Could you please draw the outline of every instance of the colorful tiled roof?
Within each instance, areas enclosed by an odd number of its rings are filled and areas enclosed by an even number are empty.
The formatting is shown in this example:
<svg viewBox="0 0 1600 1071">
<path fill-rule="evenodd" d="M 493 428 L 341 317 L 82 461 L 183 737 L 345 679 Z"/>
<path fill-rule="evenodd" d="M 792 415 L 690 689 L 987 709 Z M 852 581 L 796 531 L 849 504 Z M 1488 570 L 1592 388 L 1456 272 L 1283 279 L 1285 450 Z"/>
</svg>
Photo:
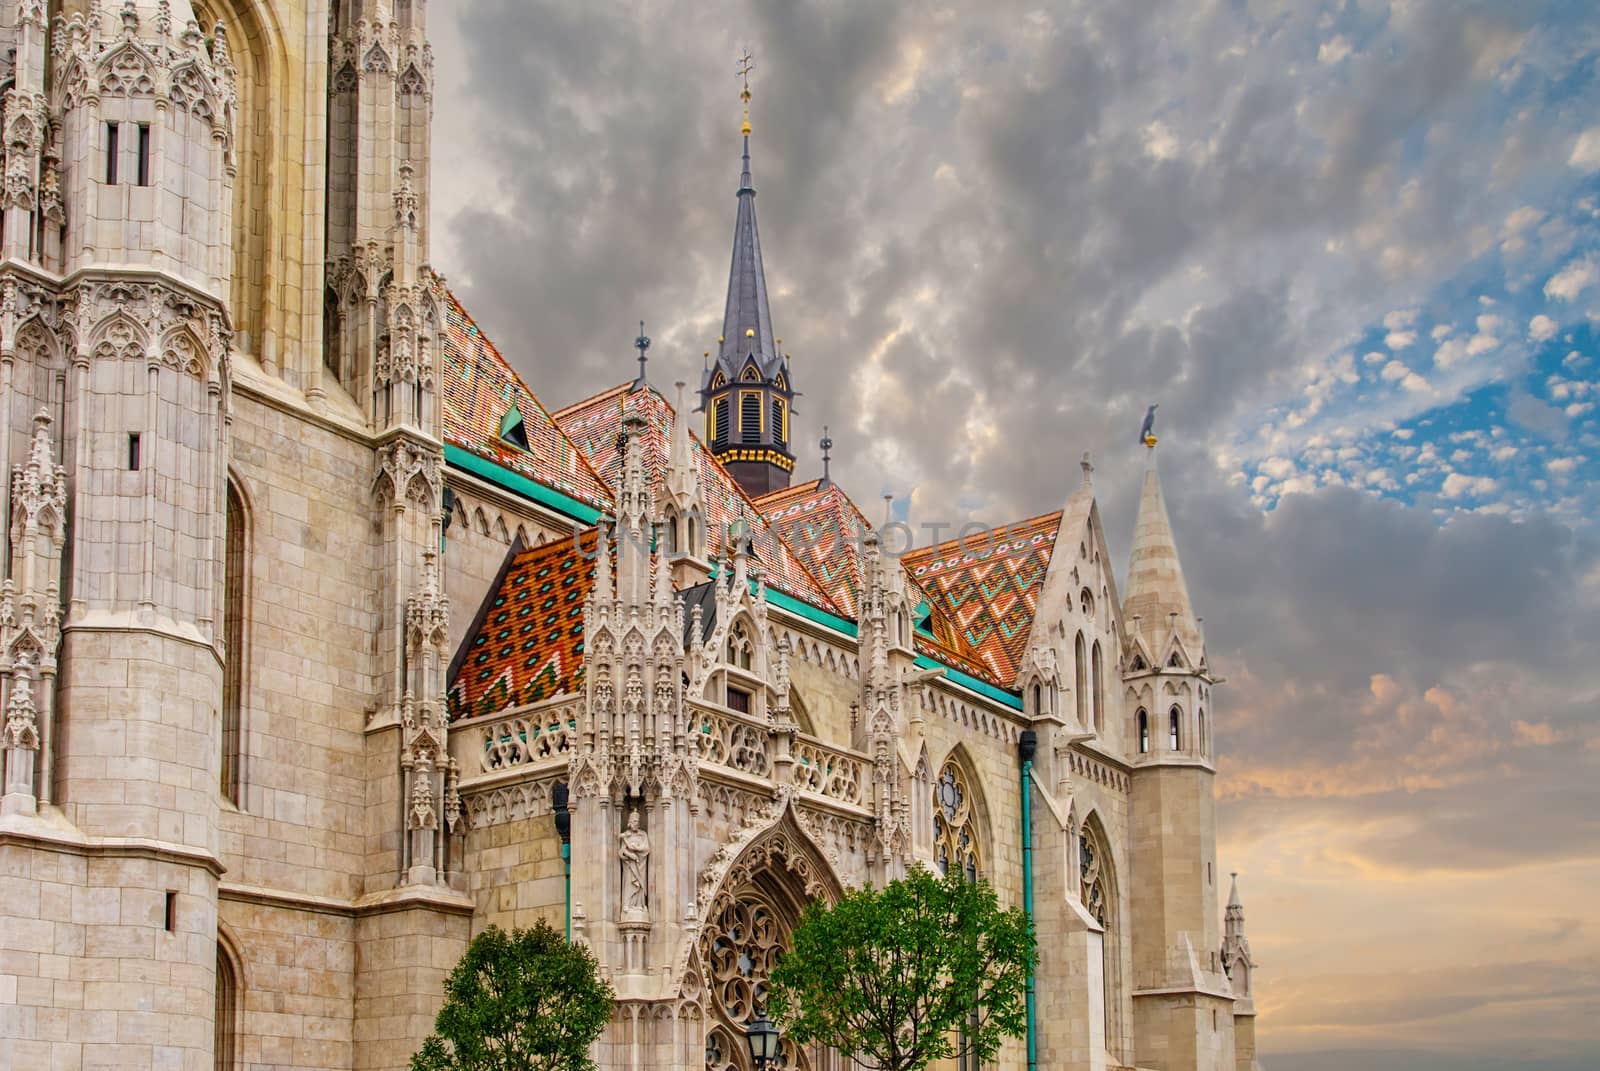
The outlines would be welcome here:
<svg viewBox="0 0 1600 1071">
<path fill-rule="evenodd" d="M 859 539 L 870 527 L 863 514 L 835 482 L 821 487 L 821 480 L 813 480 L 789 488 L 773 491 L 755 500 L 756 505 L 778 535 L 820 583 L 839 611 L 853 620 L 859 613 L 859 592 L 863 582 Z"/>
<path fill-rule="evenodd" d="M 577 500 L 599 508 L 608 508 L 613 499 L 609 488 L 591 468 L 537 398 L 453 295 L 446 291 L 443 366 L 443 440 L 528 477 Z M 529 449 L 524 450 L 501 438 L 502 423 L 514 404 L 520 414 Z"/>
<path fill-rule="evenodd" d="M 822 584 L 841 611 L 854 620 L 859 620 L 859 595 L 864 581 L 860 536 L 872 527 L 858 507 L 837 483 L 815 480 L 764 495 L 755 501 L 776 532 Z M 910 598 L 927 606 L 927 627 L 932 636 L 918 635 L 915 639 L 916 651 L 998 686 L 1008 685 L 971 649 L 943 609 L 924 590 L 908 570 L 906 580 Z"/>
<path fill-rule="evenodd" d="M 997 680 L 1009 687 L 1013 683 L 1032 626 L 1039 592 L 1045 580 L 1062 514 L 1058 511 L 994 530 L 994 539 L 972 536 L 913 551 L 901 559 L 908 572 L 938 610 L 947 616 L 963 646 L 973 650 Z"/>
<path fill-rule="evenodd" d="M 697 436 L 691 435 L 702 499 L 706 502 L 708 551 L 718 552 L 729 525 L 742 517 L 748 525 L 755 554 L 768 571 L 767 583 L 791 596 L 838 615 L 840 611 L 800 557 L 774 531 L 754 502 L 704 447 Z M 632 392 L 626 384 L 556 412 L 554 419 L 583 455 L 586 462 L 613 488 L 621 479 L 622 459 L 617 447 L 624 406 L 636 407 L 646 421 L 647 471 L 656 473 L 662 482 L 667 465 L 673 408 L 654 388 Z"/>
<path fill-rule="evenodd" d="M 474 628 L 464 640 L 463 653 L 446 690 L 450 720 L 485 715 L 581 689 L 583 678 L 583 606 L 594 584 L 596 532 L 592 527 L 576 540 L 566 537 L 513 555 L 500 580 L 489 592 Z"/>
</svg>

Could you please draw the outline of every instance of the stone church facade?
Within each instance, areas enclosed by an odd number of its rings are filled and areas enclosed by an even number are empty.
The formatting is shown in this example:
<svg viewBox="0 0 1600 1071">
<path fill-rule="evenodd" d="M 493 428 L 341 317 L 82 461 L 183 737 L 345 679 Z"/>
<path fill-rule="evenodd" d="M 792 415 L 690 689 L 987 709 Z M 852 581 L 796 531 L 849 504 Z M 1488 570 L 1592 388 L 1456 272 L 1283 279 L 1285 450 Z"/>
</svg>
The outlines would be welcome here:
<svg viewBox="0 0 1600 1071">
<path fill-rule="evenodd" d="M 742 1034 L 803 905 L 922 866 L 988 879 L 1006 904 L 1023 904 L 1026 853 L 1040 949 L 1033 1054 L 1043 1068 L 1245 1071 L 1255 1066 L 1251 958 L 1236 893 L 1223 908 L 1215 856 L 1213 668 L 1190 603 L 1150 446 L 1128 577 L 1115 580 L 1087 462 L 1055 512 L 907 553 L 828 477 L 794 482 L 793 377 L 768 305 L 746 126 L 724 326 L 694 395 L 633 381 L 552 412 L 452 295 L 428 258 L 429 131 L 434 75 L 422 0 L 1 0 L 4 180 L 0 195 L 0 469 L 9 474 L 0 611 L 0 1066 L 47 1068 L 402 1068 L 431 1028 L 444 978 L 477 928 L 548 920 L 594 948 L 619 1002 L 596 1054 L 602 1068 L 747 1069 Z M 843 1071 L 838 1054 L 785 1045 L 784 1067 Z M 1029 1045 L 1017 1040 L 993 1066 L 1028 1067 Z M 536 379 L 543 356 L 530 345 L 517 360 Z"/>
</svg>

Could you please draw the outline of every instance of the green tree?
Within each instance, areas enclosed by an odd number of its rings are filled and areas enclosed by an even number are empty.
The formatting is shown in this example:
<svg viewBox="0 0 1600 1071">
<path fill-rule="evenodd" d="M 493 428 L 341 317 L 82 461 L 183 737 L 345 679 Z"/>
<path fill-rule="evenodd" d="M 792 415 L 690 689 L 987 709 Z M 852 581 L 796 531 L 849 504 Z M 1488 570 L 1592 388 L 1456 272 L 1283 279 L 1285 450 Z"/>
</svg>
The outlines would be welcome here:
<svg viewBox="0 0 1600 1071">
<path fill-rule="evenodd" d="M 769 1007 L 788 1037 L 801 1044 L 820 1043 L 881 1071 L 917 1071 L 933 1061 L 969 1054 L 981 1063 L 993 1059 L 1004 1036 L 1021 1036 L 1026 1026 L 1025 998 L 1027 975 L 1035 957 L 1035 937 L 1022 909 L 1002 910 L 987 882 L 969 882 L 954 873 L 941 880 L 919 867 L 881 890 L 868 887 L 849 894 L 832 907 L 813 901 L 793 934 L 792 948 L 773 972 L 769 984 Z"/>
<path fill-rule="evenodd" d="M 594 1071 L 587 1050 L 610 1018 L 613 1002 L 611 987 L 597 976 L 596 961 L 586 946 L 570 944 L 542 919 L 531 929 L 516 929 L 508 933 L 493 925 L 476 936 L 445 983 L 445 1002 L 435 1022 L 435 1031 L 413 1057 L 411 1071 Z"/>
</svg>

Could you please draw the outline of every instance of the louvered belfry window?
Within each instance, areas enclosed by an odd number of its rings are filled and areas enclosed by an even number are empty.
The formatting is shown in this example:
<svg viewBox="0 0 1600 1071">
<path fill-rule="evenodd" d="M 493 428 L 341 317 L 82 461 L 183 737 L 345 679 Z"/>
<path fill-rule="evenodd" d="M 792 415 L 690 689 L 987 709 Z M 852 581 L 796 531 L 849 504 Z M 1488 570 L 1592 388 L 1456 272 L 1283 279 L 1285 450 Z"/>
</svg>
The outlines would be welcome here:
<svg viewBox="0 0 1600 1071">
<path fill-rule="evenodd" d="M 744 443 L 759 443 L 761 439 L 761 423 L 760 396 L 757 392 L 745 392 L 741 397 L 740 439 Z"/>
</svg>

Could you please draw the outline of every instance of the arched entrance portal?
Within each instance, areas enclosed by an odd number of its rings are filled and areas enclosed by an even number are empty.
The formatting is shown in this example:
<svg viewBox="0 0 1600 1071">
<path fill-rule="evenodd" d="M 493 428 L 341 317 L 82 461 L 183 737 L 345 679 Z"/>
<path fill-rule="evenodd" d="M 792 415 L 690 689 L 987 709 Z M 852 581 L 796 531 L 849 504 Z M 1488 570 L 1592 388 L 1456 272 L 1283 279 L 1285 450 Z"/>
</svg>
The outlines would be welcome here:
<svg viewBox="0 0 1600 1071">
<path fill-rule="evenodd" d="M 811 843 L 790 816 L 749 846 L 728 872 L 705 917 L 698 950 L 705 991 L 706 1071 L 751 1071 L 746 1035 L 748 1023 L 766 1010 L 766 982 L 771 971 L 790 946 L 790 937 L 806 905 L 819 897 L 833 903 L 840 894 L 838 883 Z M 768 1067 L 785 1071 L 832 1071 L 843 1066 L 835 1053 L 810 1047 L 804 1049 L 784 1038 L 778 1060 Z"/>
</svg>

